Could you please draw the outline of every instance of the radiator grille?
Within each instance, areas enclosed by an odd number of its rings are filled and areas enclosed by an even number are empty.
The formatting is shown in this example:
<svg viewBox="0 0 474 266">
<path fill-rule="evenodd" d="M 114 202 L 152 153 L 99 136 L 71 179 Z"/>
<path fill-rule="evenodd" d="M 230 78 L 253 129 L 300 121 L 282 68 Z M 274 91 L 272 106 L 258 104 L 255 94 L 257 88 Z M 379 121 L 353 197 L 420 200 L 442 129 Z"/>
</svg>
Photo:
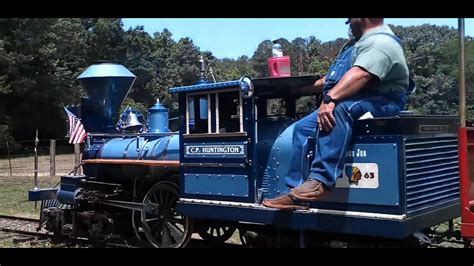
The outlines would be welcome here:
<svg viewBox="0 0 474 266">
<path fill-rule="evenodd" d="M 436 206 L 450 202 L 459 201 L 459 174 L 457 137 L 441 137 L 439 138 L 405 140 L 406 179 L 406 198 L 407 214 L 412 214 L 428 210 Z"/>
</svg>

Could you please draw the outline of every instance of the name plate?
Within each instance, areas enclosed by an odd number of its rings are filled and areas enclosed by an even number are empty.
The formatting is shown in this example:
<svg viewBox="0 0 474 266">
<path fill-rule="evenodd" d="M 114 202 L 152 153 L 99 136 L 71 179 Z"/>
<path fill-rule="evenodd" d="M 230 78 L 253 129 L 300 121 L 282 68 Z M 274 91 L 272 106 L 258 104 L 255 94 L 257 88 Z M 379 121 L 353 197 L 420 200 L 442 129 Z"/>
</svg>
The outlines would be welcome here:
<svg viewBox="0 0 474 266">
<path fill-rule="evenodd" d="M 185 157 L 242 157 L 246 157 L 246 145 L 240 144 L 231 144 L 213 145 L 209 145 L 203 144 L 205 145 L 185 145 Z"/>
</svg>

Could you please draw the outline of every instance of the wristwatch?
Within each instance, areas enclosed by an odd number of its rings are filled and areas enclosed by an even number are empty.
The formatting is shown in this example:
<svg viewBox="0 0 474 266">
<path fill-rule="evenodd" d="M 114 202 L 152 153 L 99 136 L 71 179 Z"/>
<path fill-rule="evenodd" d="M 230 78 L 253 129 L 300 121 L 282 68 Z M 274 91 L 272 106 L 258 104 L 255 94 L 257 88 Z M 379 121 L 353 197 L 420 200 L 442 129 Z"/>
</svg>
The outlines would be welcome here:
<svg viewBox="0 0 474 266">
<path fill-rule="evenodd" d="M 336 100 L 335 100 L 330 96 L 327 94 L 323 97 L 323 101 L 325 104 L 329 104 L 331 102 L 335 102 L 333 103 L 337 104 Z"/>
</svg>

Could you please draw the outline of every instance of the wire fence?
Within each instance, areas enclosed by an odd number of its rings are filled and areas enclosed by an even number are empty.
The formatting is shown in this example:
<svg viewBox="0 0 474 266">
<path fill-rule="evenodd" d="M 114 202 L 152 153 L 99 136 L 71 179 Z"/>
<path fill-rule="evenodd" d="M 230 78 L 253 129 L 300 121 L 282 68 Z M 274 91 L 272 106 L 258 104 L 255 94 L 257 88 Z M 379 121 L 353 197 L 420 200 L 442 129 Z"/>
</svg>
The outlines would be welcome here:
<svg viewBox="0 0 474 266">
<path fill-rule="evenodd" d="M 75 152 L 74 145 L 68 143 L 68 139 L 40 139 L 37 144 L 38 164 L 37 168 L 38 172 L 38 176 L 50 176 L 66 174 L 72 171 L 75 167 L 77 158 L 76 153 L 80 154 L 80 150 Z M 26 140 L 24 141 L 8 142 L 0 143 L 0 176 L 34 176 L 35 172 L 35 140 Z"/>
</svg>

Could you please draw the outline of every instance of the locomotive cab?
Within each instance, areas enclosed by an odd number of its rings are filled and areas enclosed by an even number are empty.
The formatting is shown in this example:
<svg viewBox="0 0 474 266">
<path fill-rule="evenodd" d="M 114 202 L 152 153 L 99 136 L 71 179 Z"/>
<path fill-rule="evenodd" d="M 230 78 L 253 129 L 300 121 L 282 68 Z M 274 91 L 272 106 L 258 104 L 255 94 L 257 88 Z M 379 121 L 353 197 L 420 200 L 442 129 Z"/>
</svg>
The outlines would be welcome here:
<svg viewBox="0 0 474 266">
<path fill-rule="evenodd" d="M 182 197 L 187 198 L 207 200 L 224 200 L 234 202 L 259 203 L 264 192 L 261 188 L 262 180 L 259 176 L 262 165 L 261 160 L 266 160 L 261 154 L 268 155 L 270 146 L 268 140 L 275 140 L 279 134 L 296 119 L 295 103 L 298 96 L 303 95 L 298 92 L 298 88 L 311 85 L 320 77 L 317 76 L 296 77 L 282 78 L 277 80 L 265 78 L 251 80 L 247 78 L 229 82 L 196 84 L 192 86 L 173 88 L 169 91 L 179 94 L 181 128 L 180 129 L 180 142 L 183 146 L 180 155 Z M 277 105 L 278 111 L 271 105 L 278 100 L 284 100 L 284 104 Z"/>
</svg>

